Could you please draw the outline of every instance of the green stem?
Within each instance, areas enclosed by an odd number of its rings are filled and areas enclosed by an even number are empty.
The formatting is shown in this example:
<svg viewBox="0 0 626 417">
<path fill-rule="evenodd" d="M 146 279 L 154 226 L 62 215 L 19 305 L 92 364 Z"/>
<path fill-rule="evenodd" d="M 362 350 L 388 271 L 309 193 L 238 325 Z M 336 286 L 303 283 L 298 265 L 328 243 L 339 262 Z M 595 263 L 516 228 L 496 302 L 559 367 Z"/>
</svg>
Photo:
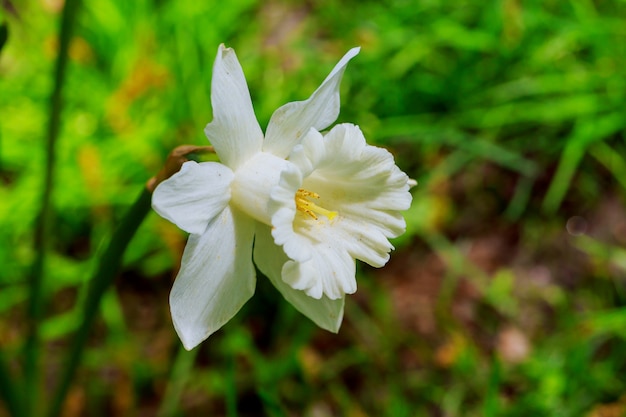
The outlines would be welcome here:
<svg viewBox="0 0 626 417">
<path fill-rule="evenodd" d="M 98 266 L 94 276 L 90 282 L 84 306 L 83 320 L 75 335 L 67 354 L 67 360 L 65 365 L 48 414 L 49 417 L 59 417 L 66 396 L 79 363 L 94 320 L 98 311 L 102 296 L 114 280 L 120 268 L 124 252 L 138 228 L 151 208 L 151 193 L 145 188 L 129 210 L 115 231 L 106 249 L 100 258 Z"/>
<path fill-rule="evenodd" d="M 25 392 L 29 392 L 28 399 L 25 404 L 27 415 L 32 414 L 33 408 L 38 404 L 37 393 L 39 374 L 39 337 L 38 326 L 42 312 L 43 298 L 42 287 L 46 245 L 50 222 L 51 201 L 55 163 L 55 150 L 60 128 L 60 121 L 62 106 L 62 94 L 68 58 L 68 53 L 72 29 L 79 0 L 66 0 L 63 11 L 60 29 L 59 51 L 56 59 L 53 90 L 50 99 L 50 112 L 46 140 L 46 158 L 41 206 L 34 233 L 34 251 L 36 255 L 30 278 L 30 294 L 28 308 L 27 336 L 24 348 L 25 364 Z"/>
</svg>

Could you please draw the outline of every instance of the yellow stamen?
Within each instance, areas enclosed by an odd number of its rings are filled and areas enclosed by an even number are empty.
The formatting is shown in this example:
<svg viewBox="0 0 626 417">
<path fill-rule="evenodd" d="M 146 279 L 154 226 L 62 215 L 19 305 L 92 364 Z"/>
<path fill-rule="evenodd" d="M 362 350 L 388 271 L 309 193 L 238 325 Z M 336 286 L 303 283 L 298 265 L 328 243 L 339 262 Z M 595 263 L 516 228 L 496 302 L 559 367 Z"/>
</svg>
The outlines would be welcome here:
<svg viewBox="0 0 626 417">
<path fill-rule="evenodd" d="M 302 212 L 316 220 L 318 219 L 318 215 L 322 215 L 326 217 L 331 220 L 339 214 L 335 211 L 330 211 L 319 206 L 308 200 L 311 198 L 319 199 L 321 197 L 316 193 L 302 189 L 298 189 L 295 198 L 297 211 L 298 210 Z"/>
</svg>

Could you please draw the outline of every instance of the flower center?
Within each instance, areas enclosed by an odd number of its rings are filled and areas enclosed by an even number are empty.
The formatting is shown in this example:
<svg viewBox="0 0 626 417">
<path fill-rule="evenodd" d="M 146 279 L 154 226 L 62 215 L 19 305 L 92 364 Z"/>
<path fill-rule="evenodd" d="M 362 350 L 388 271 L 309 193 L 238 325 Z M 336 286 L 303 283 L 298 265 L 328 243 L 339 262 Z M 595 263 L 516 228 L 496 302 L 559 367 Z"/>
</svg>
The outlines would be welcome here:
<svg viewBox="0 0 626 417">
<path fill-rule="evenodd" d="M 302 189 L 298 189 L 295 196 L 296 206 L 297 210 L 300 211 L 318 221 L 318 215 L 322 215 L 326 217 L 331 220 L 339 214 L 335 211 L 330 211 L 324 208 L 317 205 L 309 200 L 311 198 L 318 199 L 321 197 L 316 193 Z"/>
</svg>

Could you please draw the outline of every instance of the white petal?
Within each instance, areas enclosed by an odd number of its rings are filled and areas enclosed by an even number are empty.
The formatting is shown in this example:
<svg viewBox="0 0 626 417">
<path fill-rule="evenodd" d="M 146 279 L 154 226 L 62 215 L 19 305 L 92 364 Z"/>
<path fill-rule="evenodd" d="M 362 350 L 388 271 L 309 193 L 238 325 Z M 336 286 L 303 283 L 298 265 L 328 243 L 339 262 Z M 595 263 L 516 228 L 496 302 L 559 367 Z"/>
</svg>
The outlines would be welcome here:
<svg viewBox="0 0 626 417">
<path fill-rule="evenodd" d="M 333 210 L 339 210 L 341 215 L 359 219 L 377 226 L 383 231 L 386 237 L 395 237 L 404 232 L 405 224 L 400 212 L 410 207 L 412 197 L 409 191 L 409 177 L 396 166 L 392 155 L 385 149 L 367 145 L 360 129 L 356 126 L 349 124 L 342 124 L 334 127 L 324 138 L 326 149 L 326 158 L 318 164 L 315 171 L 303 181 L 303 187 L 316 190 L 321 187 L 325 197 L 330 200 L 324 203 L 331 205 Z"/>
<path fill-rule="evenodd" d="M 305 101 L 287 103 L 275 111 L 270 120 L 266 134 L 263 150 L 284 158 L 288 156 L 291 150 L 301 139 L 302 135 L 307 133 L 311 127 L 320 131 L 326 128 L 337 119 L 340 109 L 339 85 L 348 62 L 359 53 L 360 48 L 354 48 L 347 52 L 316 91 Z"/>
<path fill-rule="evenodd" d="M 355 273 L 356 275 L 355 261 L 345 249 L 340 240 L 324 240 L 312 241 L 313 245 L 312 258 L 304 263 L 290 260 L 283 266 L 282 273 L 283 281 L 296 290 L 303 290 L 308 296 L 319 299 L 323 296 L 333 300 L 342 298 L 347 294 L 355 293 L 357 288 Z"/>
<path fill-rule="evenodd" d="M 256 221 L 227 206 L 221 214 L 210 223 L 205 233 L 201 236 L 191 234 L 183 255 L 181 268 L 172 289 L 170 296 L 170 305 L 174 326 L 186 350 L 192 349 L 220 328 L 233 317 L 253 294 L 255 287 L 255 272 L 252 262 L 252 245 Z"/>
<path fill-rule="evenodd" d="M 312 127 L 307 134 L 303 138 L 301 143 L 295 146 L 292 150 L 288 159 L 299 167 L 302 177 L 306 177 L 310 175 L 314 169 L 318 166 L 320 162 L 325 156 L 326 152 L 323 138 L 321 134 Z"/>
<path fill-rule="evenodd" d="M 302 183 L 302 178 L 301 171 L 293 164 L 289 164 L 282 173 L 278 185 L 274 187 L 270 195 L 269 212 L 271 215 L 272 235 L 276 244 L 282 247 L 287 256 L 291 259 L 303 262 L 311 259 L 312 255 L 310 246 L 305 237 L 294 233 L 293 229 L 293 225 L 296 214 L 295 194 Z"/>
<path fill-rule="evenodd" d="M 345 221 L 341 218 L 330 220 L 320 215 L 317 220 L 296 212 L 294 196 L 300 182 L 297 174 L 285 170 L 281 183 L 274 190 L 270 207 L 276 208 L 272 217 L 272 235 L 275 244 L 282 246 L 284 252 L 289 259 L 284 265 L 281 272 L 283 281 L 295 289 L 304 291 L 311 297 L 318 299 L 323 296 L 332 299 L 342 298 L 346 293 L 356 292 L 355 263 L 349 249 L 355 240 L 362 239 L 363 230 L 355 230 L 355 235 L 345 234 L 343 228 L 338 228 L 336 223 Z M 383 239 L 388 245 L 383 249 L 385 254 L 389 251 L 388 241 Z"/>
<path fill-rule="evenodd" d="M 261 150 L 263 139 L 263 135 L 255 116 L 249 92 L 243 72 L 233 49 L 227 48 L 223 44 L 219 47 L 213 70 L 211 89 L 211 98 L 214 120 L 206 126 L 205 133 L 223 163 L 234 170 L 253 155 Z"/>
<path fill-rule="evenodd" d="M 231 187 L 232 199 L 232 203 L 242 211 L 259 221 L 266 224 L 270 225 L 269 202 L 271 190 L 276 186 L 280 179 L 281 173 L 287 166 L 292 164 L 286 160 L 264 152 L 259 152 L 244 164 L 236 171 L 234 180 Z"/>
<path fill-rule="evenodd" d="M 211 220 L 225 208 L 230 199 L 230 185 L 234 177 L 233 172 L 227 167 L 221 164 L 212 162 L 198 163 L 190 161 L 184 163 L 180 171 L 158 185 L 155 190 L 152 197 L 152 206 L 157 213 L 175 224 L 184 231 L 194 234 L 202 234 Z"/>
<path fill-rule="evenodd" d="M 283 280 L 294 288 L 306 291 L 310 296 L 319 297 L 323 294 L 333 299 L 356 290 L 354 258 L 362 260 L 373 266 L 380 267 L 389 260 L 389 252 L 393 247 L 387 238 L 398 236 L 404 231 L 405 223 L 400 211 L 409 208 L 411 200 L 408 177 L 395 165 L 392 155 L 386 150 L 367 145 L 359 128 L 348 124 L 336 126 L 326 135 L 323 142 L 325 150 L 321 151 L 311 143 L 318 141 L 314 135 L 307 137 L 300 147 L 295 148 L 289 160 L 303 172 L 310 172 L 312 165 L 316 165 L 309 176 L 303 179 L 296 174 L 284 172 L 281 181 L 273 191 L 271 207 L 275 210 L 272 216 L 273 234 L 276 244 L 281 245 L 290 260 L 282 270 Z M 321 213 L 316 219 L 297 210 L 293 201 L 295 191 L 300 188 L 319 194 L 314 203 L 320 207 L 338 214 L 330 218 Z"/>
<path fill-rule="evenodd" d="M 308 296 L 305 292 L 294 289 L 285 283 L 280 276 L 283 266 L 288 259 L 281 249 L 274 244 L 269 227 L 262 225 L 258 225 L 255 240 L 254 258 L 257 266 L 270 280 L 288 302 L 320 327 L 335 333 L 339 330 L 343 317 L 345 297 L 333 300 L 325 296 L 317 299 Z"/>
</svg>

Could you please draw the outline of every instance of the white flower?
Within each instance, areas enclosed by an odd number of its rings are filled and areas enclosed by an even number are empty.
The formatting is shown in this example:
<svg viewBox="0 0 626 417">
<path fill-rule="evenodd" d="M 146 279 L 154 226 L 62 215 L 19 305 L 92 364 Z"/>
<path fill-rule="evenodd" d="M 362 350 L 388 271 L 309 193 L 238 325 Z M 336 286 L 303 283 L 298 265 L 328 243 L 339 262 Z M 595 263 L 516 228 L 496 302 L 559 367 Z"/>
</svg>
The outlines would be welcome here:
<svg viewBox="0 0 626 417">
<path fill-rule="evenodd" d="M 179 272 L 170 295 L 173 323 L 186 349 L 192 349 L 227 322 L 255 292 L 255 269 L 252 262 L 254 240 L 254 259 L 258 267 L 290 303 L 322 328 L 337 332 L 342 321 L 345 295 L 356 291 L 355 258 L 377 267 L 386 264 L 392 246 L 387 239 L 403 233 L 406 224 L 399 211 L 408 209 L 411 201 L 408 177 L 396 166 L 390 153 L 383 149 L 367 145 L 359 127 L 347 124 L 337 125 L 324 136 L 320 132 L 335 121 L 339 113 L 339 84 L 347 63 L 360 51 L 353 48 L 342 58 L 322 84 L 306 101 L 288 103 L 274 112 L 264 138 L 255 116 L 244 75 L 234 51 L 221 45 L 214 63 L 211 96 L 214 119 L 204 130 L 222 162 L 186 162 L 178 173 L 161 183 L 154 192 L 152 203 L 158 213 L 190 234 Z"/>
</svg>

